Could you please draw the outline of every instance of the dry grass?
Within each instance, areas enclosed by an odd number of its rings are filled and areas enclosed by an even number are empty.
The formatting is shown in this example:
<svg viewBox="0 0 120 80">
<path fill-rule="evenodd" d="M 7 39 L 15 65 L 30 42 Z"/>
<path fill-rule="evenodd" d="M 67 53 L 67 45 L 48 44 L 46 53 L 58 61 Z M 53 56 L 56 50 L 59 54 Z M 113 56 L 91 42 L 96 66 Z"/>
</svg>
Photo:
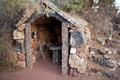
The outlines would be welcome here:
<svg viewBox="0 0 120 80">
<path fill-rule="evenodd" d="M 16 52 L 15 54 L 12 47 L 12 41 L 11 34 L 8 32 L 5 33 L 5 32 L 0 31 L 0 71 L 4 71 L 12 69 L 17 62 Z"/>
</svg>

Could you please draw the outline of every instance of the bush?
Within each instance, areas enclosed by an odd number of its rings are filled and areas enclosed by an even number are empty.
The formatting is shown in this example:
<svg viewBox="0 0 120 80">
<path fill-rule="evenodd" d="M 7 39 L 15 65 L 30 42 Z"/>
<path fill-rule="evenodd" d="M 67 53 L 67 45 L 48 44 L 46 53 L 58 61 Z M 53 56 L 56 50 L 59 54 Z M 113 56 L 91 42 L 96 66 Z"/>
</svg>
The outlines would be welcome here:
<svg viewBox="0 0 120 80">
<path fill-rule="evenodd" d="M 30 8 L 37 10 L 39 10 L 39 4 L 37 4 L 36 0 L 0 0 L 0 70 L 4 69 L 2 70 L 4 70 L 12 68 L 17 62 L 16 53 L 14 51 L 13 46 L 12 42 L 13 44 L 12 33 L 14 27 L 15 29 L 15 25 L 18 20 L 20 20 L 20 19 L 23 15 L 25 9 L 27 8 L 28 9 L 32 9 Z"/>
<path fill-rule="evenodd" d="M 80 12 L 84 5 L 86 0 L 49 0 L 51 1 L 57 5 L 57 6 L 63 10 L 70 12 Z"/>
<path fill-rule="evenodd" d="M 2 14 L 3 12 L 4 16 L 11 16 L 9 17 L 16 15 L 17 15 L 18 11 L 19 13 L 21 9 L 25 8 L 26 4 L 26 0 L 2 0 L 2 1 L 0 5 L 0 10 Z"/>
<path fill-rule="evenodd" d="M 4 32 L 0 31 L 0 72 L 2 70 L 6 71 L 5 70 L 11 69 L 15 66 L 13 65 L 16 65 L 17 61 L 16 53 L 13 51 L 12 44 L 12 40 L 10 36 L 11 34 L 8 32 Z"/>
</svg>

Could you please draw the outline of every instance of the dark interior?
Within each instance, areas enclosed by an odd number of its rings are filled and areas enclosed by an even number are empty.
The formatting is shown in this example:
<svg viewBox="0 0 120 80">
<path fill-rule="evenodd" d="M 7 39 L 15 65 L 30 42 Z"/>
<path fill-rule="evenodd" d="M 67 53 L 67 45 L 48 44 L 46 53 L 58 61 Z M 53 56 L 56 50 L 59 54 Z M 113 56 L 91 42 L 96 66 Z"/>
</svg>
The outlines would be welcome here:
<svg viewBox="0 0 120 80">
<path fill-rule="evenodd" d="M 53 17 L 41 16 L 43 17 L 41 17 L 37 19 L 31 24 L 32 26 L 31 35 L 32 33 L 32 37 L 34 40 L 34 35 L 36 31 L 37 35 L 37 42 L 33 45 L 36 45 L 36 48 L 34 48 L 38 50 L 38 55 L 41 56 L 41 53 L 47 58 L 51 61 L 52 61 L 53 57 L 54 50 L 52 49 L 53 50 L 49 49 L 54 46 L 54 48 L 59 47 L 60 49 L 58 51 L 59 54 L 57 58 L 59 58 L 59 63 L 61 63 L 61 47 L 62 43 L 61 30 L 62 27 L 61 22 Z M 42 50 L 39 49 L 41 48 Z"/>
</svg>

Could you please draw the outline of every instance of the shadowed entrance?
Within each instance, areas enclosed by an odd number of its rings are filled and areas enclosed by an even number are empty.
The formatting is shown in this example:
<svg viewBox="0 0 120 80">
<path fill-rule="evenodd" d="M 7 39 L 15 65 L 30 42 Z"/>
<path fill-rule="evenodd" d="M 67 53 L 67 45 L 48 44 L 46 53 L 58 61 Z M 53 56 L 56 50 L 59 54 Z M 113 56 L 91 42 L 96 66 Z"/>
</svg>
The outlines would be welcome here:
<svg viewBox="0 0 120 80">
<path fill-rule="evenodd" d="M 62 27 L 62 23 L 58 20 L 53 17 L 41 16 L 43 17 L 41 17 L 37 19 L 33 22 L 31 24 L 31 30 L 32 40 L 32 44 L 33 54 L 36 54 L 38 60 L 39 59 L 48 59 L 52 64 L 56 65 L 60 65 L 61 63 L 62 47 L 62 31 L 61 33 Z"/>
</svg>

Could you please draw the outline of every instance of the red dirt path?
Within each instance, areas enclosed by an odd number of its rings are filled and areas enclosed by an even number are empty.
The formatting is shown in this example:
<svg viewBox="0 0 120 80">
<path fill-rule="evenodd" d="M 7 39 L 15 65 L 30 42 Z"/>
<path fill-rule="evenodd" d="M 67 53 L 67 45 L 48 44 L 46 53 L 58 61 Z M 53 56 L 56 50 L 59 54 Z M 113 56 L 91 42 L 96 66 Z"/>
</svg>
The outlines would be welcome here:
<svg viewBox="0 0 120 80">
<path fill-rule="evenodd" d="M 12 72 L 0 73 L 0 80 L 80 80 L 75 78 L 76 77 L 64 77 L 60 75 L 60 67 L 56 66 L 57 65 L 53 65 L 47 60 L 41 60 L 35 64 L 33 68 L 34 69 L 29 70 L 31 69 L 27 69 L 20 71 Z"/>
</svg>

